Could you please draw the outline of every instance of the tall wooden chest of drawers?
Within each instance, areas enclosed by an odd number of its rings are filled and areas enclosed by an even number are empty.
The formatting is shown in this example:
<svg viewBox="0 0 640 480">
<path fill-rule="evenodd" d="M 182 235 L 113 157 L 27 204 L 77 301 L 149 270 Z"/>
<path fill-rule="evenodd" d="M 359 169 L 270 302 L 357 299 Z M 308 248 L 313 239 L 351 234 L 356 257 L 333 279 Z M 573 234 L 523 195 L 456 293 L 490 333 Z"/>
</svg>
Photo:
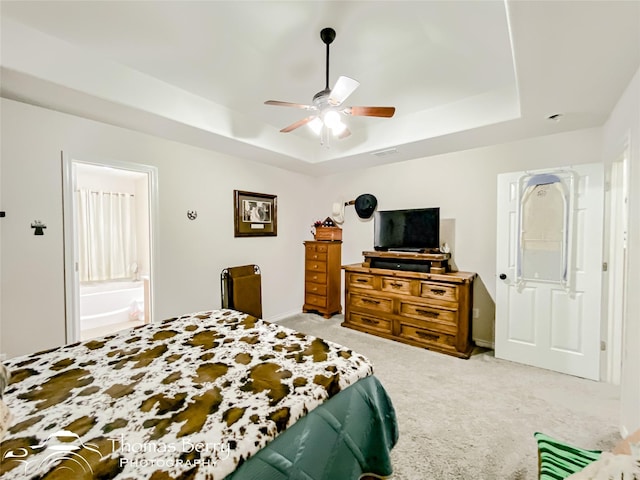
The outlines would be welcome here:
<svg viewBox="0 0 640 480">
<path fill-rule="evenodd" d="M 435 274 L 364 267 L 360 264 L 344 266 L 345 274 L 345 318 L 343 326 L 390 339 L 467 359 L 473 350 L 471 334 L 472 288 L 476 273 L 458 272 Z"/>
<path fill-rule="evenodd" d="M 303 307 L 303 312 L 317 312 L 328 318 L 335 314 L 341 313 L 341 241 L 305 241 L 305 301 Z"/>
</svg>

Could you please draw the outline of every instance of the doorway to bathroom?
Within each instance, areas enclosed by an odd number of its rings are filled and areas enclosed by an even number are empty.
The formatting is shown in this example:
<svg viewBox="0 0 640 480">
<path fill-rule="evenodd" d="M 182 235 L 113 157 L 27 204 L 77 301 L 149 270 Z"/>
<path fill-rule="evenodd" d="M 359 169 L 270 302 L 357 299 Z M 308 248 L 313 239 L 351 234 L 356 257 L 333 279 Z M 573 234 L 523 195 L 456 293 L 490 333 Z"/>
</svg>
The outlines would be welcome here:
<svg viewBox="0 0 640 480">
<path fill-rule="evenodd" d="M 115 162 L 92 163 L 63 157 L 64 178 L 65 264 L 65 280 L 67 307 L 66 337 L 68 342 L 86 340 L 152 322 L 153 215 L 155 204 L 156 169 L 148 166 Z"/>
</svg>

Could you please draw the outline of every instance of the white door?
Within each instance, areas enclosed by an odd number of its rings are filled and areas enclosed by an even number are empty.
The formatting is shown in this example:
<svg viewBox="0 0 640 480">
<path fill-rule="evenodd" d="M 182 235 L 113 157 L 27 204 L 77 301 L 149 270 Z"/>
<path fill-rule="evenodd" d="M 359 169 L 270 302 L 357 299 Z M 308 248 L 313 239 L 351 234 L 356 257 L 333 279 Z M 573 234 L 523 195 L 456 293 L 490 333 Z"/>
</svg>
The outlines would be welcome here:
<svg viewBox="0 0 640 480">
<path fill-rule="evenodd" d="M 498 176 L 497 210 L 497 266 L 495 356 L 500 358 L 595 380 L 600 378 L 601 281 L 602 273 L 603 177 L 603 164 L 587 164 L 546 171 L 506 173 Z M 566 190 L 566 225 L 562 253 L 556 258 L 563 263 L 559 279 L 536 279 L 537 275 L 523 275 L 523 243 L 520 225 L 522 221 L 521 199 L 523 190 L 523 180 L 538 174 L 548 174 L 562 178 L 562 185 Z"/>
</svg>

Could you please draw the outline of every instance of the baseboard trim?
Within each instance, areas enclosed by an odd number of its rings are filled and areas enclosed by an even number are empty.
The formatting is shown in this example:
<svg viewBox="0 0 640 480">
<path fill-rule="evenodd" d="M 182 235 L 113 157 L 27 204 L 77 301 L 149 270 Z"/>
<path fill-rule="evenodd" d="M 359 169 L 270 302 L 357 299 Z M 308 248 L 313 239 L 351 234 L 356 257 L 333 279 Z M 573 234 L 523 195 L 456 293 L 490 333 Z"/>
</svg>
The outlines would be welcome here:
<svg viewBox="0 0 640 480">
<path fill-rule="evenodd" d="M 492 342 L 480 339 L 473 339 L 475 345 L 479 347 L 486 348 L 494 350 L 494 342 Z"/>
<path fill-rule="evenodd" d="M 290 317 L 301 313 L 302 312 L 299 310 L 283 313 L 272 317 L 266 318 L 263 319 L 272 323 L 277 323 L 280 321 Z"/>
</svg>

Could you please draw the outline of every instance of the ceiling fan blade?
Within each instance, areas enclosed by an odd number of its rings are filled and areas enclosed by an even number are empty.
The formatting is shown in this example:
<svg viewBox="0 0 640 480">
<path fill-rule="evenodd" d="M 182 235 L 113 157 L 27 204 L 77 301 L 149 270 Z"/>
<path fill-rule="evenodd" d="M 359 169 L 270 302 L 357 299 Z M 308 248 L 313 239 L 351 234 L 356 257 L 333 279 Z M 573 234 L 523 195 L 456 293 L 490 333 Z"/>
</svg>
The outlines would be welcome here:
<svg viewBox="0 0 640 480">
<path fill-rule="evenodd" d="M 352 107 L 348 107 L 343 110 L 343 113 L 354 116 L 365 116 L 382 117 L 389 118 L 393 116 L 395 112 L 395 107 L 369 107 L 356 106 Z"/>
<path fill-rule="evenodd" d="M 312 115 L 298 121 L 280 130 L 280 132 L 285 133 L 291 132 L 292 131 L 308 123 L 318 116 Z"/>
<path fill-rule="evenodd" d="M 309 110 L 315 110 L 314 106 L 307 105 L 288 102 L 279 101 L 273 100 L 269 100 L 264 102 L 266 106 L 267 105 L 280 106 L 291 107 Z"/>
<path fill-rule="evenodd" d="M 345 76 L 340 76 L 337 81 L 330 93 L 328 101 L 330 105 L 337 106 L 343 103 L 357 88 L 361 84 L 355 80 Z"/>
</svg>

